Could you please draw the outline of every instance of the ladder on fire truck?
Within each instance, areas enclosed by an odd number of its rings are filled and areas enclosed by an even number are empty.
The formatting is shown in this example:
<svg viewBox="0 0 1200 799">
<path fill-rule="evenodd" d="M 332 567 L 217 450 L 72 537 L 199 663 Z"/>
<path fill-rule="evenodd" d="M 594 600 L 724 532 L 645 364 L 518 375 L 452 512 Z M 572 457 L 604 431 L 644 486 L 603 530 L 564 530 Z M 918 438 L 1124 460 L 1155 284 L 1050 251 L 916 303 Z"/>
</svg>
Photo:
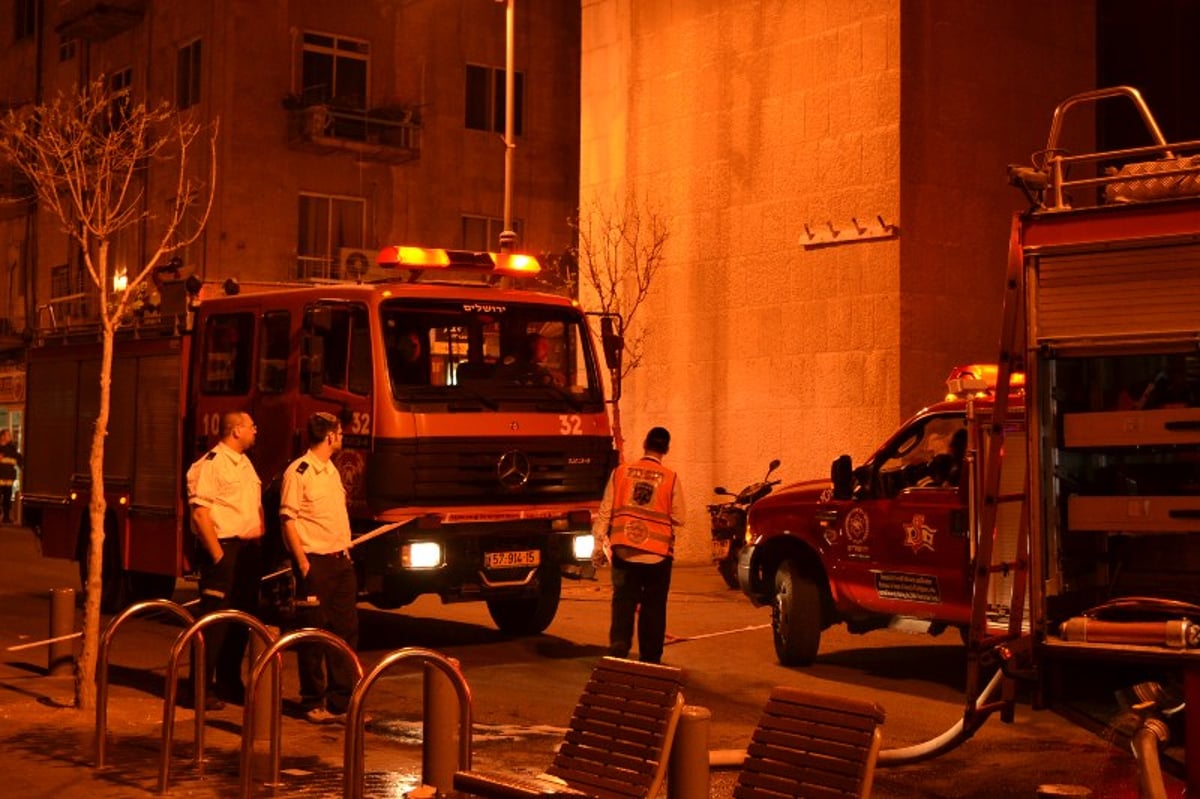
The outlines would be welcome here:
<svg viewBox="0 0 1200 799">
<path fill-rule="evenodd" d="M 1002 472 L 1005 466 L 1005 430 L 1011 414 L 1011 398 L 1015 386 L 1014 375 L 1024 371 L 1023 289 L 1024 265 L 1019 218 L 1014 218 L 1011 230 L 1004 289 L 1000 351 L 990 420 L 973 420 L 973 447 L 977 460 L 982 452 L 982 467 L 975 470 L 972 514 L 974 542 L 971 617 L 967 649 L 966 706 L 965 724 L 976 726 L 998 709 L 1004 722 L 1012 722 L 1015 704 L 1015 684 L 1011 670 L 1031 650 L 1030 625 L 1026 612 L 1030 570 L 1029 547 L 1029 518 L 1025 505 L 1029 490 L 1029 477 L 1024 463 L 1019 464 L 1023 476 L 1021 491 L 1002 494 Z M 995 562 L 999 509 L 1006 504 L 1017 504 L 1018 522 L 1015 544 L 1003 554 L 1012 558 Z M 988 622 L 994 595 L 991 584 L 997 575 L 1004 576 L 1010 587 L 1006 628 L 1000 629 Z M 1001 698 L 991 701 L 991 693 L 999 686 Z M 987 683 L 987 671 L 996 671 Z M 974 418 L 974 407 L 967 413 Z"/>
</svg>

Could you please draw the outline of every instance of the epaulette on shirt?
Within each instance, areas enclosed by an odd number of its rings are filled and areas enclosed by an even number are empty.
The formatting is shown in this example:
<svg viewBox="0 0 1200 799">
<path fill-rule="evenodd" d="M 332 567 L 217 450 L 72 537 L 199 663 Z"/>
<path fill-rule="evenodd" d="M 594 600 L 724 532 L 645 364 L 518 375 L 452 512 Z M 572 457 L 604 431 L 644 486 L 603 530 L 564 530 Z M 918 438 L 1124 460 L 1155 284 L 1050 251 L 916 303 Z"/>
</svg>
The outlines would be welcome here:
<svg viewBox="0 0 1200 799">
<path fill-rule="evenodd" d="M 211 450 L 206 454 L 205 459 L 208 460 L 213 460 L 217 455 L 216 450 Z"/>
<path fill-rule="evenodd" d="M 309 467 L 309 463 L 307 461 L 303 461 L 297 466 L 296 471 L 298 474 L 302 474 L 306 472 Z"/>
</svg>

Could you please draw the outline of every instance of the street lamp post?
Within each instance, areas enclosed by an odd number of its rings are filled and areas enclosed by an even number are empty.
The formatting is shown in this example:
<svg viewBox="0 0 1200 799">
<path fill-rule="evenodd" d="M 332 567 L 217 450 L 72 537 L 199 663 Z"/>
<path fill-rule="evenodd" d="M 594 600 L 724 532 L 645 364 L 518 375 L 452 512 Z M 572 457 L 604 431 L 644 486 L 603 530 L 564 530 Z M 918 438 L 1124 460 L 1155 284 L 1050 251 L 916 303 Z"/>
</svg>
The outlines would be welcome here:
<svg viewBox="0 0 1200 799">
<path fill-rule="evenodd" d="M 505 155 L 503 229 L 499 237 L 500 252 L 511 252 L 515 247 L 517 236 L 512 226 L 512 173 L 513 153 L 515 148 L 514 135 L 514 34 L 515 0 L 495 0 L 506 4 L 506 53 L 505 76 L 505 130 L 504 137 Z"/>
</svg>

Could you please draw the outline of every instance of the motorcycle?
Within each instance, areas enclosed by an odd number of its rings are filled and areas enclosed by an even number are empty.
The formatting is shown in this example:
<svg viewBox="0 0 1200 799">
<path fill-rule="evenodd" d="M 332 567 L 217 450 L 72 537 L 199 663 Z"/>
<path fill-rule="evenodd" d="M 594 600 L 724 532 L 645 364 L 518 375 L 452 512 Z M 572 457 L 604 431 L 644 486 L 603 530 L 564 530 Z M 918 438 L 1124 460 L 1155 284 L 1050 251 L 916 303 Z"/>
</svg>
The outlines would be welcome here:
<svg viewBox="0 0 1200 799">
<path fill-rule="evenodd" d="M 727 501 L 709 504 L 707 508 L 711 518 L 712 560 L 729 588 L 739 587 L 737 572 L 739 552 L 745 543 L 748 510 L 756 502 L 769 494 L 782 480 L 771 480 L 770 476 L 780 465 L 780 460 L 774 458 L 769 464 L 767 472 L 762 481 L 751 483 L 735 494 L 722 486 L 714 488 L 714 494 L 733 498 Z"/>
</svg>

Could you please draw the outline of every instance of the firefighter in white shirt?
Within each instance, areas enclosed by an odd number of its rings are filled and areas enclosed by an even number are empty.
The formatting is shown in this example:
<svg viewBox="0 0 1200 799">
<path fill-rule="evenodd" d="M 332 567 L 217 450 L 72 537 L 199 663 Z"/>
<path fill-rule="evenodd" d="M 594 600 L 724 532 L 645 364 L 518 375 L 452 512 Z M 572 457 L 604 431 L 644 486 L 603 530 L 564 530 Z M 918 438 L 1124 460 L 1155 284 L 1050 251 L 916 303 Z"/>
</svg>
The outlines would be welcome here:
<svg viewBox="0 0 1200 799">
<path fill-rule="evenodd" d="M 303 625 L 324 629 L 342 638 L 352 648 L 358 647 L 357 584 L 350 552 L 351 535 L 344 486 L 331 457 L 342 449 L 343 431 L 337 416 L 319 411 L 308 419 L 307 430 L 310 450 L 289 465 L 283 476 L 280 514 L 285 541 L 292 557 L 297 579 L 297 595 L 303 603 L 299 620 Z M 355 669 L 342 653 L 331 651 L 318 644 L 300 644 L 298 650 L 302 709 L 310 723 L 343 722 L 356 679 Z"/>
<path fill-rule="evenodd" d="M 198 539 L 200 615 L 229 608 L 256 614 L 263 567 L 261 543 L 264 529 L 260 479 L 246 452 L 255 445 L 257 428 L 250 414 L 229 411 L 222 416 L 220 442 L 188 468 L 187 477 L 188 498 L 193 529 Z M 205 630 L 208 709 L 219 709 L 222 699 L 240 704 L 243 696 L 242 663 L 248 638 L 248 630 L 238 623 L 219 623 Z"/>
</svg>

